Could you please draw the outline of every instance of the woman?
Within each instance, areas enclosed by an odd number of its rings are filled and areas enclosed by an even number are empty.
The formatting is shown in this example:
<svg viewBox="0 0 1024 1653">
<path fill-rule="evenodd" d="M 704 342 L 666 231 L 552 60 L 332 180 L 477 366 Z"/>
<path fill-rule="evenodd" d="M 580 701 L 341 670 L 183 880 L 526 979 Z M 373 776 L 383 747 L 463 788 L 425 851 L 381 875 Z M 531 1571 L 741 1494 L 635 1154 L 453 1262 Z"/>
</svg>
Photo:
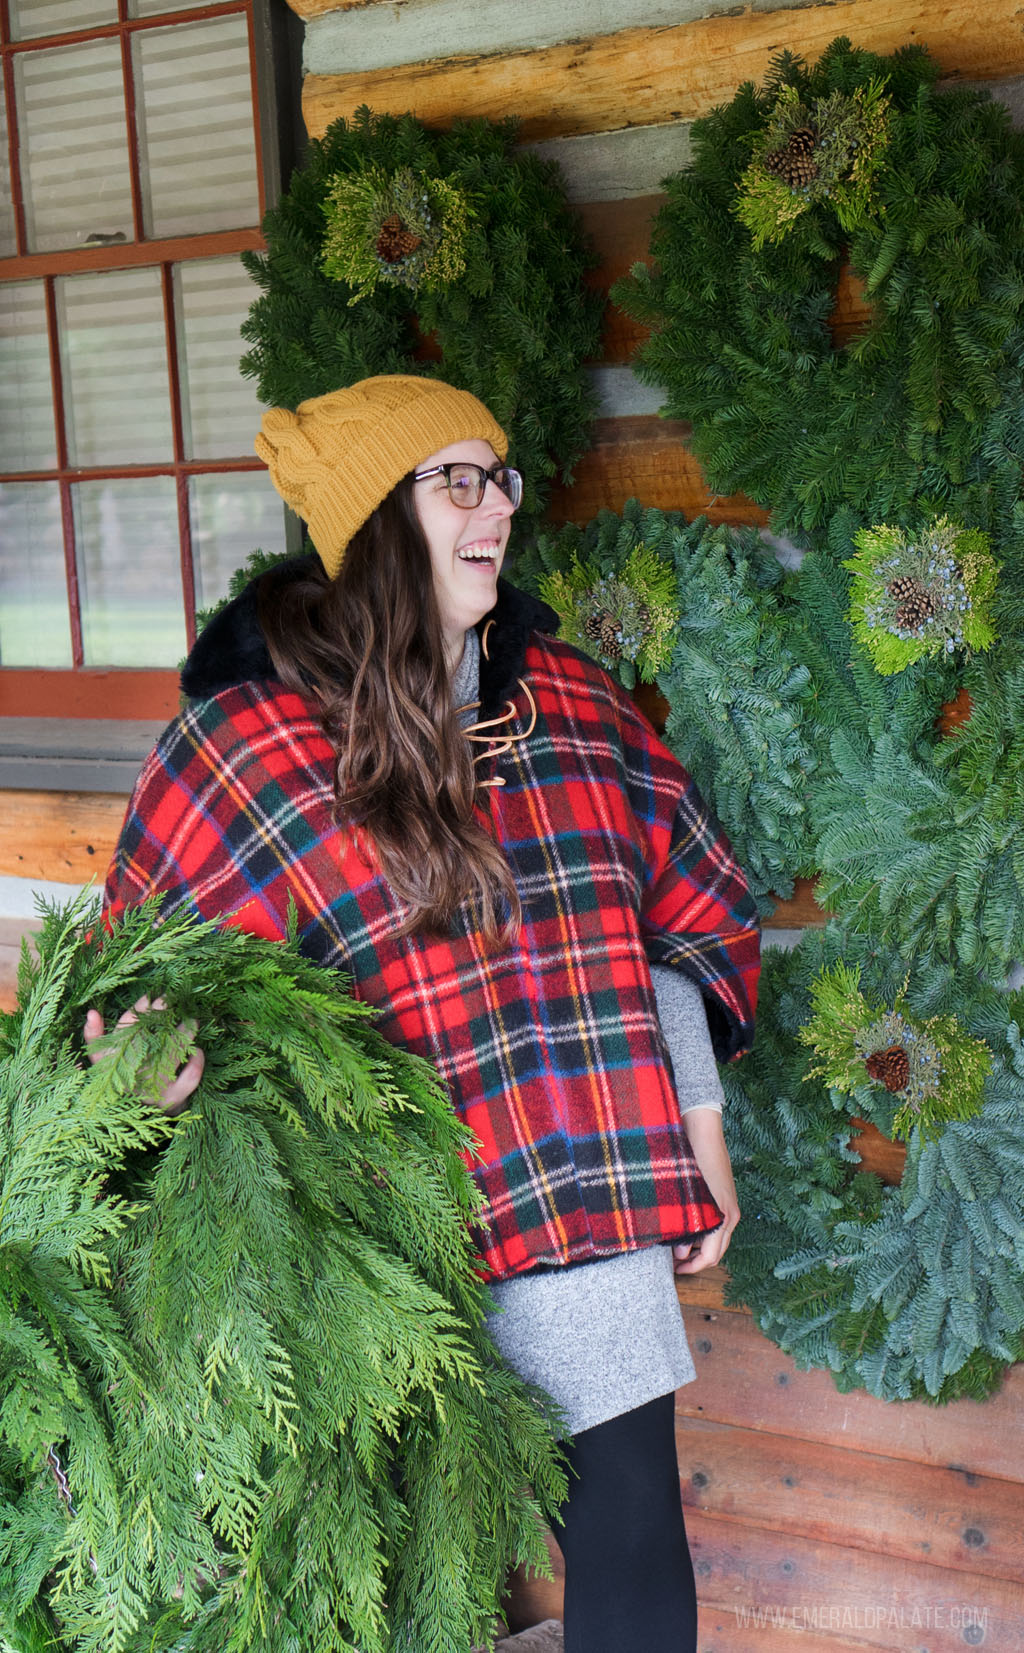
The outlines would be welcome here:
<svg viewBox="0 0 1024 1653">
<path fill-rule="evenodd" d="M 432 379 L 386 375 L 266 416 L 256 444 L 282 497 L 306 520 L 317 555 L 271 571 L 222 611 L 200 637 L 182 675 L 189 706 L 169 728 L 139 779 L 107 885 L 113 912 L 161 890 L 167 911 L 180 905 L 279 938 L 293 915 L 305 951 L 351 977 L 354 994 L 377 1006 L 384 1035 L 434 1060 L 481 1148 L 471 1168 L 487 1202 L 478 1247 L 496 1282 L 492 1330 L 505 1355 L 565 1409 L 575 1475 L 558 1536 L 566 1558 L 566 1653 L 682 1653 L 695 1647 L 695 1599 L 675 1465 L 672 1391 L 693 1376 L 671 1272 L 691 1273 L 721 1259 L 739 1214 L 722 1131 L 713 1047 L 728 1059 L 749 1044 L 757 966 L 757 918 L 738 867 L 689 780 L 631 703 L 593 662 L 555 639 L 552 611 L 499 580 L 522 479 L 506 463 L 506 435 L 479 400 Z"/>
</svg>

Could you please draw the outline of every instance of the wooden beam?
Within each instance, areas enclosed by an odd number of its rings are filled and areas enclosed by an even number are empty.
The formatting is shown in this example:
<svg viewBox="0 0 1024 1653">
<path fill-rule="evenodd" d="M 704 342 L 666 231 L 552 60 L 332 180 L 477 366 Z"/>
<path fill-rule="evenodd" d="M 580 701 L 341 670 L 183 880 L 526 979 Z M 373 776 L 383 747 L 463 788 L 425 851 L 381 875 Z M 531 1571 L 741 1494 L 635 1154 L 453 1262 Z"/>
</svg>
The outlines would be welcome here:
<svg viewBox="0 0 1024 1653">
<path fill-rule="evenodd" d="M 306 76 L 302 108 L 310 136 L 321 136 L 331 122 L 367 103 L 375 112 L 413 112 L 427 124 L 447 125 L 457 116 L 490 116 L 513 110 L 521 119 L 523 137 L 533 140 L 694 118 L 731 99 L 741 82 L 763 80 L 775 55 L 785 47 L 813 61 L 839 33 L 882 55 L 914 42 L 926 46 L 947 75 L 975 81 L 1005 77 L 1024 71 L 1024 38 L 1016 0 L 962 0 L 937 6 L 934 0 L 829 0 L 798 8 L 713 17 L 666 27 L 634 28 L 543 49 L 448 57 L 427 62 L 354 73 Z"/>
<path fill-rule="evenodd" d="M 0 875 L 12 875 L 34 880 L 78 884 L 104 879 L 125 814 L 126 800 L 122 794 L 32 791 L 6 791 L 0 798 Z"/>
</svg>

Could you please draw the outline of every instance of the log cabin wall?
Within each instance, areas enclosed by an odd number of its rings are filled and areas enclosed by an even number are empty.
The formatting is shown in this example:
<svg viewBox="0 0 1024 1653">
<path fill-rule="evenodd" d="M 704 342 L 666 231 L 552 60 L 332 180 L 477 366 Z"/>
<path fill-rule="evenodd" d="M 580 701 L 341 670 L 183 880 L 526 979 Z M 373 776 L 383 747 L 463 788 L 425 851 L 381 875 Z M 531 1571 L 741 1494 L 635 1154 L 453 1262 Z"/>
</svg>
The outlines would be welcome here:
<svg viewBox="0 0 1024 1653">
<path fill-rule="evenodd" d="M 748 1312 L 723 1306 L 722 1279 L 703 1276 L 680 1286 L 699 1376 L 677 1399 L 680 1474 L 702 1603 L 701 1653 L 828 1653 L 869 1648 L 904 1653 L 949 1653 L 978 1645 L 1008 1653 L 1024 1648 L 1024 1431 L 1024 1367 L 985 1405 L 886 1405 L 862 1393 L 840 1396 L 825 1372 L 802 1373 L 757 1331 Z M 983 84 L 1014 109 L 1024 111 L 1024 18 L 1017 0 L 833 0 L 787 5 L 774 0 L 571 0 L 557 8 L 547 0 L 289 0 L 306 24 L 303 114 L 313 136 L 363 104 L 443 125 L 457 115 L 519 116 L 524 140 L 557 162 L 600 256 L 594 279 L 604 288 L 645 255 L 662 178 L 686 163 L 692 120 L 731 96 L 741 80 L 762 78 L 774 54 L 785 47 L 813 60 L 838 33 L 881 53 L 915 41 L 927 47 L 951 79 Z M 659 394 L 640 385 L 628 366 L 638 335 L 634 323 L 610 311 L 594 376 L 602 408 L 592 449 L 551 504 L 555 519 L 585 521 L 603 506 L 619 510 L 628 498 L 732 523 L 765 524 L 765 514 L 743 497 L 712 497 L 686 446 L 686 426 L 658 419 Z M 32 888 L 69 889 L 103 873 L 123 812 L 128 780 L 112 772 L 103 790 L 57 791 L 34 785 L 29 762 L 0 800 L 0 1001 L 11 1003 L 18 938 L 28 929 Z M 514 1629 L 560 1613 L 559 1586 L 517 1579 L 508 1613 Z M 807 889 L 777 912 L 770 941 L 821 918 Z M 856 294 L 843 290 L 833 319 L 839 339 L 861 316 Z"/>
</svg>

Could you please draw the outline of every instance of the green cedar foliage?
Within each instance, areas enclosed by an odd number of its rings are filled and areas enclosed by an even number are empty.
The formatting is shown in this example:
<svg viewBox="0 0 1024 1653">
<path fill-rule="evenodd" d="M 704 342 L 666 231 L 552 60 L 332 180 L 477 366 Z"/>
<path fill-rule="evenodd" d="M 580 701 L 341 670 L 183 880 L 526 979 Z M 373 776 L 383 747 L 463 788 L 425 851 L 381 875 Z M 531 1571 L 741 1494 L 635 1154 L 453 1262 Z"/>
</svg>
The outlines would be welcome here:
<svg viewBox="0 0 1024 1653">
<path fill-rule="evenodd" d="M 935 1137 L 912 1130 L 901 1185 L 890 1188 L 862 1169 L 849 1143 L 852 1115 L 867 1120 L 889 1135 L 898 1099 L 870 1082 L 845 1095 L 809 1075 L 811 1058 L 798 1037 L 811 1015 L 811 983 L 824 965 L 857 958 L 876 997 L 896 998 L 902 984 L 892 963 L 832 926 L 825 934 L 809 935 L 793 952 L 768 951 L 762 983 L 762 1019 L 755 1051 L 738 1066 L 722 1069 L 728 1101 L 725 1120 L 744 1220 L 730 1245 L 730 1298 L 752 1304 L 760 1327 L 803 1367 L 827 1366 L 840 1389 L 863 1387 L 884 1399 L 982 1397 L 996 1386 L 1006 1365 L 1024 1357 L 1024 1054 L 1019 1031 L 1024 1002 L 980 991 L 965 973 L 923 968 L 909 983 L 907 998 L 918 1016 L 956 1011 L 963 1025 L 991 1046 L 992 1064 L 979 1117 L 950 1123 Z"/>
<path fill-rule="evenodd" d="M 467 1143 L 432 1068 L 382 1040 L 368 1011 L 296 950 L 176 917 L 160 924 L 153 905 L 131 911 L 99 947 L 82 904 L 47 913 L 36 964 L 22 962 L 18 1011 L 0 1024 L 0 1639 L 21 1650 L 74 1647 L 81 1653 L 242 1653 L 394 1653 L 419 1648 L 458 1653 L 488 1636 L 509 1563 L 546 1564 L 538 1511 L 552 1508 L 565 1489 L 544 1401 L 504 1367 L 481 1326 L 485 1302 L 469 1234 L 477 1197 L 459 1156 Z M 173 1122 L 145 1101 L 198 1041 L 207 1054 L 204 1078 L 188 1109 Z M 108 1035 L 95 1066 L 82 1057 L 79 1034 L 86 1007 L 99 1006 L 109 1028 L 143 990 L 175 1006 Z"/>
<path fill-rule="evenodd" d="M 511 437 L 510 459 L 524 474 L 525 491 L 520 523 L 541 511 L 551 478 L 571 479 L 573 466 L 588 444 L 595 399 L 584 374 L 583 360 L 599 355 L 600 296 L 583 286 L 583 276 L 595 261 L 566 202 L 556 166 L 515 147 L 516 121 L 459 120 L 447 131 L 428 131 L 411 115 L 375 115 L 363 107 L 351 122 L 337 121 L 310 148 L 279 203 L 265 217 L 266 254 L 243 254 L 245 266 L 262 289 L 241 332 L 251 345 L 241 369 L 255 378 L 262 401 L 294 408 L 302 400 L 338 389 L 370 374 L 432 373 L 481 397 Z M 443 179 L 468 202 L 463 273 L 446 284 L 410 290 L 382 281 L 368 296 L 327 274 L 323 262 L 328 223 L 324 208 L 338 179 L 397 174 L 404 168 L 426 179 Z M 441 362 L 423 360 L 421 338 L 434 338 Z"/>
<path fill-rule="evenodd" d="M 918 47 L 881 58 L 837 38 L 812 70 L 783 53 L 763 90 L 744 83 L 731 102 L 694 123 L 691 167 L 665 181 L 668 196 L 652 235 L 655 269 L 639 266 L 612 290 L 613 300 L 654 330 L 636 360 L 639 376 L 666 391 L 665 413 L 693 421 L 693 446 L 711 486 L 722 493 L 744 492 L 771 510 L 777 529 L 798 535 L 823 527 L 843 504 L 859 512 L 861 525 L 900 522 L 911 501 L 926 494 L 945 509 L 969 489 L 1008 510 L 1019 495 L 1019 458 L 1024 442 L 1024 137 L 1012 131 L 1007 110 L 971 89 L 936 90 L 937 65 Z M 758 249 L 738 214 L 743 176 L 784 86 L 794 87 L 805 104 L 881 83 L 888 98 L 888 146 L 872 187 L 872 206 L 854 228 L 845 230 L 826 199 L 798 214 L 782 239 Z M 874 307 L 868 330 L 835 350 L 829 325 L 840 262 L 846 256 Z"/>
<path fill-rule="evenodd" d="M 812 845 L 806 802 L 807 779 L 817 764 L 806 721 L 809 677 L 789 647 L 781 565 L 753 531 L 711 526 L 704 517 L 688 525 L 682 516 L 627 502 L 621 517 L 605 511 L 583 529 L 571 526 L 540 537 L 534 551 L 517 565 L 516 578 L 542 591 L 553 573 L 582 563 L 614 574 L 641 545 L 674 573 L 678 622 L 672 657 L 656 678 L 671 707 L 664 737 L 719 816 L 755 894 L 768 907 L 767 892 L 789 895 L 795 873 L 811 870 Z"/>
</svg>

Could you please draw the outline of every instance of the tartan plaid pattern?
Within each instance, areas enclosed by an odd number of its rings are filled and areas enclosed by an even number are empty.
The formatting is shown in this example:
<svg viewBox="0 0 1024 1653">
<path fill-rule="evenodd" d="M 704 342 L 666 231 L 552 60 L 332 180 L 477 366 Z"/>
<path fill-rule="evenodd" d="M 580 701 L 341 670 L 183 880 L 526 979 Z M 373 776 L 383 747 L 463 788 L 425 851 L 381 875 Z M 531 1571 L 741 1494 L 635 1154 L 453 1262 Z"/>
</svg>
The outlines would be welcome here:
<svg viewBox="0 0 1024 1653">
<path fill-rule="evenodd" d="M 294 901 L 302 948 L 319 962 L 348 974 L 356 995 L 377 1007 L 384 1036 L 433 1060 L 480 1148 L 471 1168 L 487 1202 L 480 1254 L 498 1278 L 539 1266 L 580 1261 L 711 1230 L 722 1218 L 696 1167 L 677 1107 L 657 1019 L 649 963 L 674 965 L 701 985 L 719 1056 L 739 1055 L 751 1040 L 758 962 L 757 914 L 727 843 L 687 776 L 631 703 L 599 668 L 567 644 L 533 633 L 522 669 L 538 708 L 534 732 L 488 762 L 506 784 L 481 791 L 482 809 L 514 869 L 526 917 L 516 945 L 488 951 L 466 913 L 449 936 L 395 937 L 405 911 L 372 863 L 332 821 L 332 754 L 309 703 L 272 682 L 246 681 L 190 707 L 169 726 L 138 780 L 109 876 L 106 899 L 112 914 L 159 891 L 168 912 L 182 906 L 279 939 Z M 526 730 L 532 711 L 520 687 L 511 728 Z"/>
</svg>

